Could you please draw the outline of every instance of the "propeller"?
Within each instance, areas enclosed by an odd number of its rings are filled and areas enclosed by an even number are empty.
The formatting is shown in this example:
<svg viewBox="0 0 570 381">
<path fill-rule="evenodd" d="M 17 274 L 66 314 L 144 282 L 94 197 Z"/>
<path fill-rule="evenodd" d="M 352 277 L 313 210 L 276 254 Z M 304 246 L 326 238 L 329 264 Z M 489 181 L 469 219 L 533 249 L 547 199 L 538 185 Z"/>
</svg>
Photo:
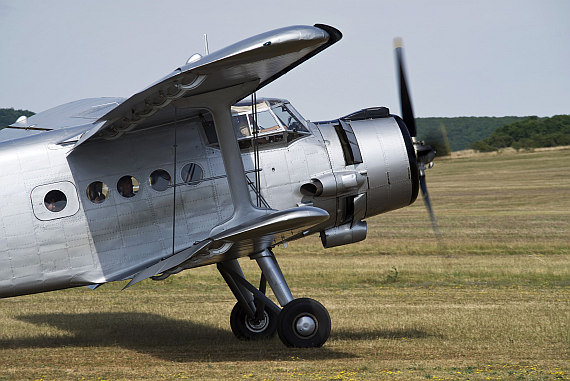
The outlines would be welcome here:
<svg viewBox="0 0 570 381">
<path fill-rule="evenodd" d="M 441 239 L 441 234 L 439 230 L 438 225 L 433 209 L 429 195 L 426 182 L 425 175 L 425 170 L 433 166 L 433 159 L 435 158 L 436 152 L 431 146 L 427 145 L 421 145 L 417 147 L 417 156 L 419 171 L 419 179 L 420 187 L 423 199 L 429 214 L 433 230 L 439 242 Z"/>
<path fill-rule="evenodd" d="M 406 74 L 403 53 L 403 46 L 401 38 L 395 38 L 394 43 L 399 91 L 402 119 L 408 130 L 416 148 L 416 155 L 419 171 L 419 179 L 422 196 L 430 217 L 431 222 L 434 233 L 439 241 L 441 236 L 428 192 L 425 176 L 425 170 L 433 166 L 433 161 L 436 155 L 436 151 L 429 145 L 416 141 L 417 132 L 415 120 L 406 78 Z"/>
<path fill-rule="evenodd" d="M 403 54 L 403 43 L 401 38 L 394 38 L 394 44 L 396 59 L 396 66 L 398 74 L 398 81 L 402 118 L 409 131 L 411 137 L 415 138 L 417 134 L 414 116 L 410 97 L 407 85 L 405 68 Z"/>
</svg>

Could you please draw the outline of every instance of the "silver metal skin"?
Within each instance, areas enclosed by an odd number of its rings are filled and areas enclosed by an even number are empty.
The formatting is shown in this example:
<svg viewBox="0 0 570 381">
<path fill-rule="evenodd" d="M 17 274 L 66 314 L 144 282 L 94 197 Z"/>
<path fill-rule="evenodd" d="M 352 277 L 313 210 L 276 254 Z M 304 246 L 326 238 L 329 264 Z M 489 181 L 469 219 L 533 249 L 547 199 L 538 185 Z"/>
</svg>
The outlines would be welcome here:
<svg viewBox="0 0 570 381">
<path fill-rule="evenodd" d="M 360 145 L 369 180 L 369 188 L 367 194 L 367 216 L 383 213 L 410 205 L 414 200 L 412 186 L 413 181 L 410 166 L 410 155 L 406 147 L 402 132 L 394 118 L 383 118 L 374 120 L 359 121 L 351 123 Z"/>
<path fill-rule="evenodd" d="M 414 181 L 410 165 L 410 157 L 402 131 L 393 117 L 349 122 L 358 141 L 362 155 L 363 163 L 345 167 L 341 145 L 333 127 L 335 123 L 323 124 L 318 125 L 319 130 L 327 143 L 326 147 L 330 156 L 333 168 L 333 172 L 337 172 L 341 169 L 354 169 L 358 173 L 366 173 L 367 181 L 356 193 L 366 193 L 367 204 L 365 218 L 407 206 L 413 202 L 413 193 L 412 186 Z"/>
<path fill-rule="evenodd" d="M 404 136 L 393 117 L 349 122 L 362 152 L 362 163 L 348 164 L 333 122 L 315 125 L 303 119 L 286 100 L 267 100 L 268 104 L 286 108 L 299 121 L 304 131 L 271 132 L 260 146 L 260 192 L 267 205 L 261 208 L 253 206 L 256 194 L 248 182 L 255 170 L 253 149 L 238 146 L 242 142 L 233 126 L 231 105 L 275 79 L 336 41 L 329 28 L 296 26 L 265 33 L 188 63 L 129 99 L 103 98 L 77 101 L 34 115 L 0 132 L 0 298 L 128 279 L 131 285 L 148 278 L 163 279 L 182 270 L 218 263 L 237 271 L 235 259 L 267 252 L 273 247 L 320 232 L 338 245 L 350 243 L 365 236 L 365 218 L 413 203 L 414 172 L 410 170 L 410 154 Z M 274 257 L 261 255 L 256 258 L 282 306 L 293 299 Z M 166 171 L 171 178 L 164 190 L 154 189 L 152 175 L 158 170 Z M 53 190 L 65 195 L 65 205 L 62 210 L 51 209 L 47 196 Z M 120 179 L 126 176 L 139 182 L 128 197 L 121 195 Z M 104 200 L 93 201 L 89 187 L 100 182 L 107 186 Z M 302 194 L 301 186 L 319 180 L 323 186 L 322 194 Z M 218 143 L 210 142 L 206 130 L 207 120 L 213 121 Z M 189 165 L 200 175 L 192 181 L 184 180 L 182 170 Z"/>
</svg>

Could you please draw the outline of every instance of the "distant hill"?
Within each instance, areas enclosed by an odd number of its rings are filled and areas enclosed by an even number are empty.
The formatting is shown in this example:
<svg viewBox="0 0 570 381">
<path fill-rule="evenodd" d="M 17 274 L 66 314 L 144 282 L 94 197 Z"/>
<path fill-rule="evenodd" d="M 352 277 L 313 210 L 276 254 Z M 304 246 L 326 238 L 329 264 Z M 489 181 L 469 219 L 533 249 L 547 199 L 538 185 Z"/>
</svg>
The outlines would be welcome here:
<svg viewBox="0 0 570 381">
<path fill-rule="evenodd" d="M 27 117 L 34 115 L 35 113 L 28 110 L 15 110 L 12 108 L 0 108 L 0 129 L 5 127 L 15 122 L 20 116 L 24 115 Z"/>
<path fill-rule="evenodd" d="M 511 147 L 517 149 L 529 149 L 543 147 L 552 147 L 557 146 L 570 145 L 570 115 L 557 115 L 550 118 L 540 118 L 533 116 L 527 118 L 501 127 L 495 130 L 489 137 L 472 143 L 470 148 L 485 152 L 497 150 L 501 148 Z"/>
<path fill-rule="evenodd" d="M 508 117 L 451 117 L 447 118 L 443 117 L 417 118 L 416 121 L 419 140 L 423 140 L 435 148 L 439 156 L 443 156 L 449 153 L 448 151 L 456 151 L 463 150 L 469 148 L 471 143 L 475 141 L 481 140 L 489 136 L 499 127 L 528 118 L 524 117 L 506 116 Z M 449 150 L 446 146 L 445 139 L 442 129 L 446 131 L 449 144 Z"/>
</svg>

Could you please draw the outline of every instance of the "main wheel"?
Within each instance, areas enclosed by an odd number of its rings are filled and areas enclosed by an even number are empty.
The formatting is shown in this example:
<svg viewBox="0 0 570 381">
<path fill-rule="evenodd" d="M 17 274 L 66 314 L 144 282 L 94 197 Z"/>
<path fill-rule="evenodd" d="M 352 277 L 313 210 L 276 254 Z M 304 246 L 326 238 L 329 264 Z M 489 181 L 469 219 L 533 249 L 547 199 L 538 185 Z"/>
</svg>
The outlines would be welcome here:
<svg viewBox="0 0 570 381">
<path fill-rule="evenodd" d="M 331 329 L 331 322 L 329 314 L 325 307 L 317 301 L 308 298 L 295 299 L 284 306 L 278 317 L 278 322 L 277 331 L 282 342 L 289 347 L 307 348 L 312 347 L 321 347 L 329 337 Z"/>
<path fill-rule="evenodd" d="M 241 340 L 258 340 L 267 339 L 273 337 L 276 331 L 278 318 L 277 314 L 268 308 L 264 309 L 263 319 L 257 320 L 250 318 L 240 304 L 236 303 L 230 315 L 230 324 L 232 331 L 237 338 Z"/>
</svg>

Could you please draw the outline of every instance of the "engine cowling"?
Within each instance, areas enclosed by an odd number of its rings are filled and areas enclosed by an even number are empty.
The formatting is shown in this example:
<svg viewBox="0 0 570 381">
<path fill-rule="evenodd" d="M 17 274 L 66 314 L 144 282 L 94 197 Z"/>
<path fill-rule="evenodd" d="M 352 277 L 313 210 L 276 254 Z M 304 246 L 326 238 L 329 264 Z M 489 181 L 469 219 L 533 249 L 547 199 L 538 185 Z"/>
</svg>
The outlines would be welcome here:
<svg viewBox="0 0 570 381">
<path fill-rule="evenodd" d="M 406 127 L 399 117 L 388 114 L 377 117 L 374 113 L 372 118 L 368 118 L 368 114 L 363 118 L 356 114 L 358 120 L 342 120 L 318 123 L 317 126 L 327 144 L 327 148 L 333 168 L 332 173 L 313 176 L 311 181 L 302 185 L 300 190 L 303 195 L 315 197 L 339 197 L 349 194 L 366 193 L 366 209 L 365 218 L 407 206 L 416 200 L 419 188 L 419 172 L 413 142 Z"/>
<path fill-rule="evenodd" d="M 406 127 L 398 116 L 389 116 L 391 117 L 354 121 L 350 123 L 359 144 L 363 162 L 360 166 L 365 166 L 368 178 L 367 205 L 367 217 L 383 213 L 410 205 L 416 200 L 419 188 L 419 172 L 413 142 Z"/>
<path fill-rule="evenodd" d="M 406 127 L 399 117 L 390 115 L 386 108 L 377 108 L 371 113 L 361 111 L 335 121 L 319 122 L 316 125 L 320 132 L 326 147 L 331 165 L 331 171 L 314 175 L 309 181 L 301 185 L 300 191 L 305 201 L 328 211 L 331 217 L 328 226 L 322 226 L 321 237 L 324 248 L 333 247 L 361 241 L 366 237 L 366 225 L 365 218 L 407 206 L 416 200 L 419 188 L 419 171 L 413 142 Z"/>
</svg>

